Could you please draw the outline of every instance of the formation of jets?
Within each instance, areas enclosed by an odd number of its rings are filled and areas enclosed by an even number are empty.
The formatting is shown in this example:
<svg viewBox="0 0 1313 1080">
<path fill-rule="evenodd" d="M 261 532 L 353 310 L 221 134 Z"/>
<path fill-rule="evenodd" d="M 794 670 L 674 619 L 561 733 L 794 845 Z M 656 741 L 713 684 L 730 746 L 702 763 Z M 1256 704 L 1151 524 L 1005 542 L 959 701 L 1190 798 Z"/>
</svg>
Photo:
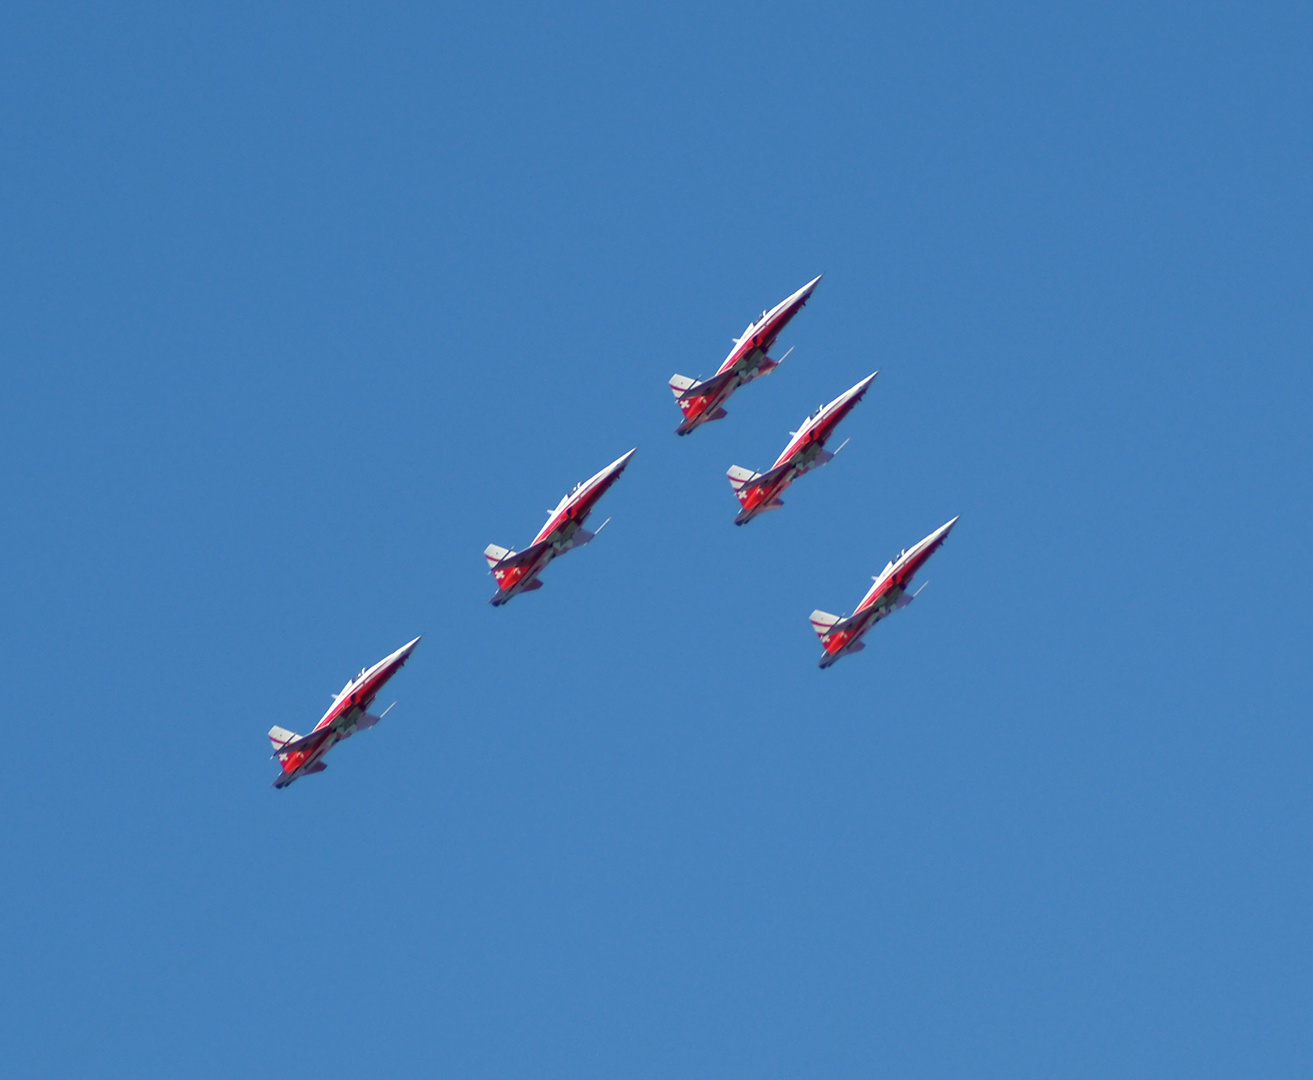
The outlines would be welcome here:
<svg viewBox="0 0 1313 1080">
<path fill-rule="evenodd" d="M 592 541 L 610 519 L 591 532 L 583 526 L 602 496 L 617 481 L 636 452 L 635 447 L 563 496 L 531 543 L 519 552 L 490 543 L 483 553 L 498 587 L 489 603 L 499 607 L 521 593 L 542 588 L 541 573 L 554 558 Z M 776 360 L 768 355 L 783 330 L 806 304 L 822 278 L 818 276 L 749 324 L 715 374 L 703 381 L 676 374 L 668 382 L 683 416 L 675 432 L 685 436 L 705 423 L 726 417 L 725 403 L 738 388 L 776 369 L 789 353 Z M 274 725 L 268 737 L 282 769 L 273 786 L 283 788 L 302 776 L 323 771 L 325 755 L 339 742 L 378 723 L 392 707 L 375 716 L 369 710 L 383 687 L 405 664 L 421 639 L 417 637 L 348 681 L 311 733 L 303 736 Z M 838 426 L 862 399 L 879 372 L 874 372 L 807 417 L 770 468 L 761 473 L 735 465 L 728 469 L 729 482 L 741 506 L 734 523 L 741 526 L 762 513 L 782 507 L 781 493 L 799 476 L 831 461 L 846 442 L 831 452 L 825 448 Z M 836 616 L 817 609 L 809 618 L 824 650 L 818 666 L 826 669 L 840 658 L 865 648 L 862 638 L 878 621 L 910 604 L 920 591 L 908 592 L 913 578 L 944 542 L 958 520 L 956 516 L 887 564 L 850 616 Z"/>
</svg>

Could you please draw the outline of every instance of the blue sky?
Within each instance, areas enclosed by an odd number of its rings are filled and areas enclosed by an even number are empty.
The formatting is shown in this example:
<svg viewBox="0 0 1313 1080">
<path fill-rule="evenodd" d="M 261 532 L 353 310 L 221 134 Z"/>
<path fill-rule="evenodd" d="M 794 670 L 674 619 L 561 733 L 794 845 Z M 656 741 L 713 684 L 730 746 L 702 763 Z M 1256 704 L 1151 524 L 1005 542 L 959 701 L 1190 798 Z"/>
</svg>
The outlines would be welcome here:
<svg viewBox="0 0 1313 1080">
<path fill-rule="evenodd" d="M 12 1076 L 919 1077 L 1287 1077 L 1311 1070 L 1310 686 L 1310 17 L 1307 7 L 1136 5 L 678 6 L 9 5 L 0 16 L 0 358 L 0 596 L 8 720 L 0 770 L 0 1047 Z M 275 792 L 265 730 L 312 726 L 342 681 L 421 632 L 386 723 L 334 752 L 327 773 Z M 525 544 L 563 492 L 635 444 L 640 452 L 601 508 L 614 519 L 598 542 L 549 568 L 544 589 L 494 611 L 482 547 Z M 677 440 L 670 374 L 711 374 L 749 318 L 823 271 L 821 288 L 781 341 L 788 364 L 734 398 L 726 421 Z M 844 426 L 845 453 L 789 490 L 784 510 L 736 530 L 727 466 L 768 466 L 802 416 L 878 367 L 882 375 Z M 918 604 L 872 631 L 866 652 L 820 673 L 810 610 L 849 611 L 890 555 L 960 513 Z"/>
</svg>

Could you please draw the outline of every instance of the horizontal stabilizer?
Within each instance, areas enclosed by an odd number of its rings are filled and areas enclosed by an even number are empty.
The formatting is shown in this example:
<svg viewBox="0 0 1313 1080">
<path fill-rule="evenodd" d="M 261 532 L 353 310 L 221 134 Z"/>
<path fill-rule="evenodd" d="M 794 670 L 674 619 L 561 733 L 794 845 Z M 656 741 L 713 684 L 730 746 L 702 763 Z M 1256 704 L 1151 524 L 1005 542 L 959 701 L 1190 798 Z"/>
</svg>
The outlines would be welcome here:
<svg viewBox="0 0 1313 1080">
<path fill-rule="evenodd" d="M 534 591 L 542 588 L 544 583 L 541 579 L 536 578 L 528 584 L 523 586 L 521 591 Z"/>
<path fill-rule="evenodd" d="M 707 421 L 711 421 L 723 419 L 728 415 L 726 410 L 719 407 L 711 413 L 706 418 Z"/>
<path fill-rule="evenodd" d="M 268 736 L 275 752 L 281 751 L 284 746 L 302 737 L 296 733 L 276 725 L 269 730 Z"/>
<path fill-rule="evenodd" d="M 761 474 L 739 466 L 731 466 L 727 472 L 730 484 L 736 493 L 740 492 L 745 485 L 759 478 Z"/>
<path fill-rule="evenodd" d="M 669 385 L 674 395 L 677 399 L 682 396 L 685 391 L 697 385 L 697 380 L 682 375 L 676 374 L 669 381 Z"/>
<path fill-rule="evenodd" d="M 861 641 L 856 641 L 848 645 L 847 650 L 850 653 L 860 652 L 866 648 L 866 644 Z"/>
<path fill-rule="evenodd" d="M 493 544 L 489 544 L 485 550 L 485 556 L 490 568 L 494 567 L 503 560 L 514 555 L 515 551 Z"/>
<path fill-rule="evenodd" d="M 306 774 L 318 773 L 324 771 L 327 767 L 327 763 L 322 758 L 304 767 L 303 772 Z"/>
<path fill-rule="evenodd" d="M 834 625 L 841 621 L 841 617 L 817 609 L 810 615 L 810 621 L 817 635 L 823 640 Z"/>
</svg>

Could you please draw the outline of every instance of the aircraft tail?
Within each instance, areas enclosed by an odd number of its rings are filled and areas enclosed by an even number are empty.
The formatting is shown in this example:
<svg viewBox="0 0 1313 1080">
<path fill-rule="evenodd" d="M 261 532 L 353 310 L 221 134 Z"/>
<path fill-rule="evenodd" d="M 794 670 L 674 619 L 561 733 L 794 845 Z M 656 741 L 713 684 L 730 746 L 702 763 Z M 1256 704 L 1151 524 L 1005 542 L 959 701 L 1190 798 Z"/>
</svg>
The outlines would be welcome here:
<svg viewBox="0 0 1313 1080">
<path fill-rule="evenodd" d="M 494 567 L 503 560 L 516 554 L 513 550 L 501 547 L 494 544 L 489 544 L 485 550 L 485 557 L 489 565 L 490 569 Z"/>
<path fill-rule="evenodd" d="M 698 380 L 681 375 L 675 374 L 669 381 L 669 386 L 677 400 L 684 394 L 684 392 L 698 384 Z"/>
<path fill-rule="evenodd" d="M 744 498 L 743 490 L 750 482 L 760 478 L 761 474 L 739 466 L 731 466 L 727 472 L 728 479 L 732 487 L 742 502 Z"/>
<path fill-rule="evenodd" d="M 814 610 L 810 617 L 810 621 L 819 638 L 824 641 L 834 625 L 841 621 L 841 617 L 819 610 Z"/>
<path fill-rule="evenodd" d="M 268 737 L 272 745 L 274 752 L 277 753 L 286 745 L 302 737 L 301 736 L 280 726 L 274 725 L 268 733 Z"/>
</svg>

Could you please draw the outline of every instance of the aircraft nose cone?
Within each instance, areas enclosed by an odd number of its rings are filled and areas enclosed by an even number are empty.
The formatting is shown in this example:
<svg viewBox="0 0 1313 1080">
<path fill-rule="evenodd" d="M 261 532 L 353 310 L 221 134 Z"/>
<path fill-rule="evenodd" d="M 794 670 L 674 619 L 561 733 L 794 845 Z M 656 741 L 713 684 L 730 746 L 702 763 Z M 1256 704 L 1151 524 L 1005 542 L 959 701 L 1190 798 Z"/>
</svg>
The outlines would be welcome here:
<svg viewBox="0 0 1313 1080">
<path fill-rule="evenodd" d="M 783 303 L 788 304 L 796 304 L 808 300 L 821 279 L 822 275 L 818 275 L 792 295 Z"/>
<path fill-rule="evenodd" d="M 878 375 L 879 371 L 877 370 L 855 385 L 830 404 L 834 407 L 860 397 L 864 393 L 871 383 Z"/>
</svg>

